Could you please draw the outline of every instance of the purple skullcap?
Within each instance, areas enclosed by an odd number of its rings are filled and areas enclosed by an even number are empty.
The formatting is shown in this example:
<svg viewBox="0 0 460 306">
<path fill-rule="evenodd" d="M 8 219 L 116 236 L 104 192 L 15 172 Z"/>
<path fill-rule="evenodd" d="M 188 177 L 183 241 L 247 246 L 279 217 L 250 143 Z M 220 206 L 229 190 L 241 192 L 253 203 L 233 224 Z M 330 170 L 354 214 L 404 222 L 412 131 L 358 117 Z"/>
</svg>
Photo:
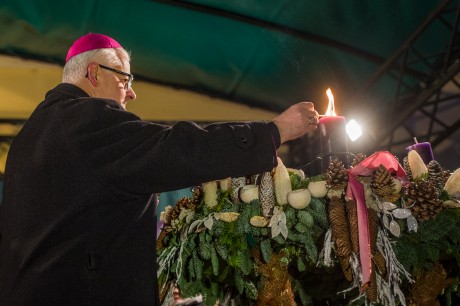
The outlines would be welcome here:
<svg viewBox="0 0 460 306">
<path fill-rule="evenodd" d="M 70 48 L 67 54 L 66 58 L 66 62 L 74 56 L 90 50 L 106 48 L 122 48 L 122 46 L 116 41 L 110 37 L 102 34 L 90 33 L 83 36 L 76 40 Z"/>
</svg>

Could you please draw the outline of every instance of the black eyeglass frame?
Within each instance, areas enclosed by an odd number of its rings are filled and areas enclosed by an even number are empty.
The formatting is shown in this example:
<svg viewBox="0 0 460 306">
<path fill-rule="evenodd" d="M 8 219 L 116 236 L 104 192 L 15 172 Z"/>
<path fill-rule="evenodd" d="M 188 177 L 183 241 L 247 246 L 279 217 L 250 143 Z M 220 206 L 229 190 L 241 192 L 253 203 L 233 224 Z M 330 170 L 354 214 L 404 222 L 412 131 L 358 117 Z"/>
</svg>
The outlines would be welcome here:
<svg viewBox="0 0 460 306">
<path fill-rule="evenodd" d="M 129 78 L 127 84 L 126 86 L 125 84 L 125 89 L 129 89 L 132 87 L 132 83 L 134 79 L 134 77 L 132 74 L 121 71 L 113 68 L 102 65 L 103 64 L 98 64 L 101 68 L 114 72 L 128 77 Z"/>
</svg>

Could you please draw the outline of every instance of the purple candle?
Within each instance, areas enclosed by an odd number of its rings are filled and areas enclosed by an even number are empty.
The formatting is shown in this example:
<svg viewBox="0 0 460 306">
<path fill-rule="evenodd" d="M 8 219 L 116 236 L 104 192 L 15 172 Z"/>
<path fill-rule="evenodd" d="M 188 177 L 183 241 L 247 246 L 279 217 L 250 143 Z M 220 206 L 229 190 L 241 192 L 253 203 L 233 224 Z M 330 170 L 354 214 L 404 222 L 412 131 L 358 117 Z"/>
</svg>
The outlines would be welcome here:
<svg viewBox="0 0 460 306">
<path fill-rule="evenodd" d="M 325 116 L 320 119 L 318 127 L 320 135 L 321 153 L 323 159 L 322 168 L 323 173 L 326 172 L 332 159 L 337 159 L 341 160 L 345 167 L 348 167 L 348 151 L 346 127 L 345 117 L 339 116 Z"/>
<path fill-rule="evenodd" d="M 320 118 L 318 127 L 320 136 L 322 163 L 322 173 L 326 172 L 332 159 L 340 159 L 346 168 L 349 166 L 348 158 L 348 151 L 346 127 L 345 117 L 337 116 L 335 111 L 334 98 L 330 88 L 326 92 L 329 99 L 329 105 L 324 117 Z"/>
<path fill-rule="evenodd" d="M 341 116 L 328 116 L 320 118 L 318 128 L 319 126 L 321 145 L 321 153 L 325 154 L 336 153 L 341 153 L 348 152 L 347 139 L 345 117 Z"/>
<path fill-rule="evenodd" d="M 432 160 L 434 160 L 434 158 L 431 146 L 432 145 L 428 142 L 417 143 L 419 142 L 406 148 L 407 152 L 414 150 L 420 155 L 425 164 L 427 164 Z"/>
</svg>

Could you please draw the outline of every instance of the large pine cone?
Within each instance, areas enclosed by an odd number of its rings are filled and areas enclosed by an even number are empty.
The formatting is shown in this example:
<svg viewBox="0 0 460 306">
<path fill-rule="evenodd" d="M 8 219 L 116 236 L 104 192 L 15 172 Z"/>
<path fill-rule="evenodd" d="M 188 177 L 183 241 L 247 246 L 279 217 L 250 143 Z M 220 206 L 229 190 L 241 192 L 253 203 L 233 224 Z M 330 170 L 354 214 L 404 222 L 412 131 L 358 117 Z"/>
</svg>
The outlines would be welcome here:
<svg viewBox="0 0 460 306">
<path fill-rule="evenodd" d="M 331 161 L 331 162 L 326 173 L 326 183 L 328 187 L 328 188 L 335 189 L 344 189 L 347 184 L 348 180 L 348 175 L 342 161 L 338 160 L 339 159 L 335 159 Z"/>
<path fill-rule="evenodd" d="M 450 176 L 450 172 L 448 171 L 443 170 L 440 164 L 435 160 L 431 160 L 428 164 L 427 166 L 429 175 L 429 179 L 436 187 L 439 193 L 441 193 L 448 178 Z"/>
<path fill-rule="evenodd" d="M 360 253 L 359 252 L 359 232 L 358 225 L 357 206 L 356 201 L 352 200 L 347 200 L 346 204 L 346 208 L 348 223 L 348 227 L 350 235 L 350 239 L 352 247 L 353 252 L 356 254 Z"/>
<path fill-rule="evenodd" d="M 376 266 L 374 262 L 372 262 L 372 269 L 368 286 L 366 289 L 366 296 L 369 301 L 373 304 L 377 302 L 378 296 L 378 290 L 376 276 Z"/>
<path fill-rule="evenodd" d="M 395 184 L 393 181 L 392 177 L 385 167 L 386 166 L 380 165 L 374 172 L 371 182 L 370 186 L 373 192 L 378 195 L 378 196 L 383 197 L 393 194 L 395 190 Z"/>
<path fill-rule="evenodd" d="M 332 233 L 332 238 L 335 244 L 335 250 L 342 268 L 345 277 L 348 281 L 352 281 L 353 277 L 352 270 L 350 263 L 350 258 L 352 251 L 352 245 L 348 228 L 346 209 L 345 205 L 340 197 L 333 197 L 330 202 L 328 206 L 328 215 Z"/>
<path fill-rule="evenodd" d="M 382 278 L 386 279 L 387 275 L 386 266 L 386 262 L 385 258 L 381 253 L 377 251 L 375 254 L 373 254 L 372 260 L 375 265 L 376 269 L 375 271 L 379 273 L 382 277 Z"/>
<path fill-rule="evenodd" d="M 423 180 L 421 181 L 415 181 L 410 184 L 406 192 L 407 201 L 406 202 L 406 206 L 412 207 L 412 211 L 415 217 L 420 221 L 425 221 L 435 217 L 441 211 L 442 207 L 442 202 L 439 198 L 439 193 L 435 185 L 431 181 Z"/>
<path fill-rule="evenodd" d="M 273 178 L 271 172 L 265 172 L 261 175 L 259 189 L 259 198 L 261 205 L 262 212 L 263 216 L 268 217 L 272 215 L 273 208 L 275 205 L 275 194 L 274 183 Z"/>
<path fill-rule="evenodd" d="M 379 218 L 376 211 L 369 208 L 367 210 L 368 212 L 370 249 L 371 255 L 374 256 L 377 252 L 377 240 L 379 224 Z M 376 278 L 377 268 L 376 263 L 372 260 L 372 271 L 370 277 L 370 281 L 369 286 L 366 290 L 366 295 L 370 302 L 375 303 L 377 302 L 378 295 L 377 290 L 377 283 Z"/>
<path fill-rule="evenodd" d="M 377 212 L 372 209 L 369 208 L 367 209 L 368 213 L 368 222 L 369 230 L 370 250 L 372 255 L 376 254 L 377 252 L 377 242 L 380 220 L 378 215 Z"/>
</svg>

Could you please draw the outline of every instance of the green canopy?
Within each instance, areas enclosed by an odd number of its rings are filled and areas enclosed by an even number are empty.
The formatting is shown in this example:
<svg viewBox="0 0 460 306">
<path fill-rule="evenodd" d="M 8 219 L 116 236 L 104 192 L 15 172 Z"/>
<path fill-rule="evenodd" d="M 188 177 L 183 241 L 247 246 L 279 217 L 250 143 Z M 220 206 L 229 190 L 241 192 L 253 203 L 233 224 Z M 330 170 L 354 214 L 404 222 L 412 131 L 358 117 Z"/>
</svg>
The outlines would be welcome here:
<svg viewBox="0 0 460 306">
<path fill-rule="evenodd" d="M 435 55 L 452 43 L 450 33 L 443 28 L 455 18 L 456 1 L 413 0 L 397 1 L 376 0 L 370 1 L 347 0 L 321 1 L 302 0 L 186 1 L 160 0 L 154 1 L 140 0 L 130 1 L 98 0 L 94 1 L 2 0 L 0 4 L 0 53 L 27 59 L 33 59 L 62 66 L 69 46 L 77 38 L 89 32 L 103 33 L 113 37 L 132 52 L 131 72 L 135 75 L 135 81 L 142 80 L 148 83 L 218 99 L 270 111 L 274 114 L 299 101 L 314 101 L 319 113 L 325 113 L 328 101 L 325 92 L 329 86 L 334 93 L 337 113 L 348 118 L 360 118 L 363 124 L 385 120 L 398 110 L 385 102 L 399 85 L 395 78 L 385 75 L 365 98 L 357 95 L 374 74 L 440 6 L 446 7 L 453 5 L 452 14 L 444 16 L 445 20 L 432 25 L 417 42 L 418 52 Z M 422 88 L 421 75 L 428 75 L 431 67 L 422 61 L 411 68 L 413 73 L 405 82 L 407 87 Z M 369 131 L 382 129 L 385 125 L 369 126 Z M 135 110 L 142 116 L 142 108 Z M 153 105 L 159 101 L 150 101 Z"/>
</svg>

